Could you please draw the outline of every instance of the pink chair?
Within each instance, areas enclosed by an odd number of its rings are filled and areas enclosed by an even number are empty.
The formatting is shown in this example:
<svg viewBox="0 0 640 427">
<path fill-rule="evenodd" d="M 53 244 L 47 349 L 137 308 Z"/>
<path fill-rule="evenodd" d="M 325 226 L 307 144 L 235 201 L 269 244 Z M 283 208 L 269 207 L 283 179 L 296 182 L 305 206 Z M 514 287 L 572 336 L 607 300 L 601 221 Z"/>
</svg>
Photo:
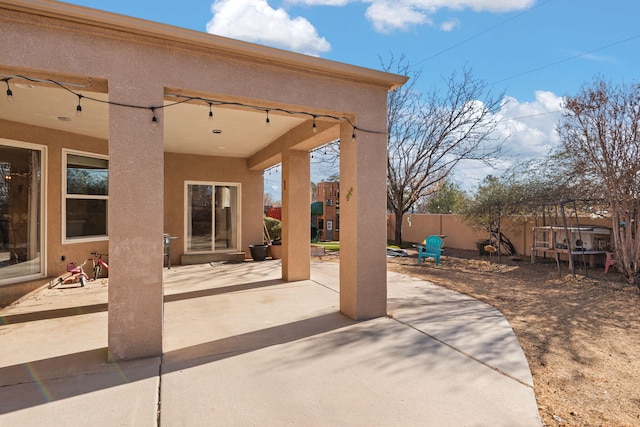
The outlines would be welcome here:
<svg viewBox="0 0 640 427">
<path fill-rule="evenodd" d="M 608 273 L 609 268 L 613 265 L 617 263 L 617 261 L 615 258 L 615 254 L 612 252 L 606 252 L 605 267 L 605 271 L 604 269 L 605 274 Z"/>
</svg>

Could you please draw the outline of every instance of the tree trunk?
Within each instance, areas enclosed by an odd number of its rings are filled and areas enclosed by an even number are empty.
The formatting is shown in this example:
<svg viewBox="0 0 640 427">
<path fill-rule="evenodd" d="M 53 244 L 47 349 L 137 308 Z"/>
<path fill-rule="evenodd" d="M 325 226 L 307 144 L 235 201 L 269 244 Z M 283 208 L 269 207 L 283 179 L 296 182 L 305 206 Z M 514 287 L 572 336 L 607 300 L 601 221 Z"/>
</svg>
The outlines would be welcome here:
<svg viewBox="0 0 640 427">
<path fill-rule="evenodd" d="M 502 242 L 501 223 L 501 219 L 500 221 L 501 216 L 501 212 L 499 209 L 498 214 L 497 224 L 498 236 L 498 252 L 497 250 L 498 258 L 498 263 L 501 263 Z"/>
<path fill-rule="evenodd" d="M 402 212 L 396 212 L 395 215 L 395 245 L 400 246 L 402 243 L 402 231 L 403 217 L 404 213 Z"/>
</svg>

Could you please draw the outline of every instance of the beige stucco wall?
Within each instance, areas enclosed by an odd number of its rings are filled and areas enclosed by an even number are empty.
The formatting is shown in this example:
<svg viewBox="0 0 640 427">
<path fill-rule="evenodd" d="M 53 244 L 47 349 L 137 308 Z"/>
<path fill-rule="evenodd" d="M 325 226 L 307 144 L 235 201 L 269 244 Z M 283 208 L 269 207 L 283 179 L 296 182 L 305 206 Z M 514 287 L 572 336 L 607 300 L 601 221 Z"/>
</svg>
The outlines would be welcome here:
<svg viewBox="0 0 640 427">
<path fill-rule="evenodd" d="M 247 170 L 246 159 L 197 156 L 171 153 L 165 153 L 165 212 L 164 223 L 166 232 L 180 239 L 172 243 L 172 264 L 178 264 L 184 247 L 184 182 L 189 180 L 239 183 L 241 187 L 241 229 L 241 250 L 248 252 L 248 245 L 262 242 L 262 208 L 263 178 L 260 172 Z M 0 120 L 0 138 L 18 142 L 26 142 L 46 147 L 46 162 L 47 198 L 45 207 L 47 252 L 46 253 L 46 276 L 56 276 L 63 273 L 68 262 L 72 261 L 79 262 L 90 257 L 91 251 L 108 252 L 108 241 L 99 240 L 91 242 L 63 243 L 62 230 L 62 210 L 63 148 L 94 154 L 108 155 L 107 141 L 65 132 Z M 24 293 L 22 288 L 17 293 Z"/>
<path fill-rule="evenodd" d="M 66 264 L 70 261 L 80 262 L 91 257 L 90 252 L 96 250 L 100 252 L 108 252 L 108 242 L 104 241 L 70 243 L 62 244 L 62 196 L 63 164 L 62 149 L 69 149 L 96 154 L 107 155 L 107 141 L 94 138 L 90 138 L 71 133 L 33 126 L 29 126 L 19 123 L 0 120 L 0 138 L 21 142 L 26 142 L 46 147 L 46 171 L 47 195 L 45 216 L 46 220 L 47 262 L 47 275 L 54 276 L 58 275 L 65 271 Z M 62 255 L 67 259 L 61 260 Z"/>
<path fill-rule="evenodd" d="M 156 94 L 173 88 L 196 95 L 260 104 L 297 108 L 304 104 L 306 110 L 317 108 L 324 113 L 342 115 L 344 111 L 367 111 L 387 93 L 383 87 L 367 87 L 348 80 L 338 80 L 329 75 L 322 78 L 295 67 L 270 66 L 259 61 L 247 63 L 246 59 L 229 55 L 218 56 L 215 51 L 193 46 L 189 48 L 169 42 L 160 43 L 147 36 L 132 36 L 108 29 L 93 27 L 89 29 L 78 23 L 7 12 L 2 32 L 15 42 L 2 44 L 2 66 L 18 66 L 21 74 L 56 77 L 63 80 L 74 81 L 77 75 L 108 82 L 110 97 L 116 92 L 120 102 L 137 105 L 149 105 L 145 98 L 149 90 L 140 88 L 142 82 Z M 168 210 L 164 231 L 183 238 L 182 213 L 183 179 L 195 179 L 246 182 L 243 186 L 243 220 L 242 245 L 245 250 L 249 244 L 262 241 L 261 222 L 253 222 L 263 208 L 254 209 L 256 203 L 262 204 L 262 196 L 255 196 L 262 191 L 261 169 L 257 168 L 251 172 L 246 171 L 246 160 L 213 158 L 197 161 L 195 156 L 181 158 L 196 163 L 192 166 L 185 164 L 180 168 L 174 160 L 177 155 L 167 154 L 164 160 L 168 162 L 165 169 L 171 176 L 165 178 L 167 199 L 162 205 Z M 60 150 L 63 146 L 92 152 L 107 153 L 107 141 L 90 142 L 78 135 L 60 133 L 46 129 L 24 130 L 14 138 L 49 146 L 50 207 L 47 214 L 59 216 Z M 64 251 L 68 258 L 78 258 L 94 249 L 107 251 L 105 247 L 90 245 L 60 247 L 59 217 L 48 216 L 48 258 L 51 262 L 50 274 L 57 272 L 62 264 L 54 260 Z M 172 244 L 172 262 L 176 262 L 181 251 L 182 243 Z M 12 128 L 19 125 L 9 124 L 1 130 L 6 134 L 15 133 Z M 230 170 L 240 165 L 241 176 L 231 175 Z M 371 127 L 383 129 L 385 124 L 381 121 Z M 176 176 L 183 171 L 186 177 L 176 182 Z M 162 110 L 156 113 L 162 121 Z M 20 46 L 30 46 L 27 52 Z"/>
<path fill-rule="evenodd" d="M 182 238 L 176 249 L 184 245 L 183 224 L 184 180 L 235 182 L 242 183 L 242 247 L 262 240 L 262 170 L 281 161 L 286 150 L 306 152 L 333 139 L 335 134 L 301 136 L 301 132 L 312 132 L 308 126 L 288 133 L 267 147 L 260 147 L 247 159 L 200 158 L 163 152 L 164 110 L 156 109 L 157 124 L 150 123 L 150 110 L 122 106 L 159 106 L 167 92 L 259 106 L 346 117 L 371 132 L 359 131 L 357 141 L 351 141 L 352 125 L 340 122 L 342 158 L 341 171 L 348 194 L 341 196 L 342 228 L 353 230 L 341 238 L 345 241 L 341 271 L 341 311 L 356 319 L 385 315 L 386 311 L 385 233 L 386 97 L 389 89 L 405 82 L 405 78 L 269 48 L 55 2 L 33 3 L 26 1 L 0 2 L 3 41 L 0 45 L 0 72 L 69 81 L 100 82 L 110 99 L 108 123 L 109 142 L 95 141 L 101 152 L 109 151 L 110 167 L 109 222 L 110 227 L 109 352 L 114 360 L 158 355 L 162 353 L 162 232 Z M 81 148 L 92 143 L 81 137 L 48 136 L 44 130 L 37 135 L 19 135 L 50 147 L 50 198 L 59 200 L 47 208 L 48 235 L 60 234 L 59 178 L 60 150 L 65 143 Z M 282 225 L 296 235 L 290 238 L 291 244 L 309 239 L 308 215 Z M 48 246 L 47 258 L 52 261 L 63 250 L 53 237 Z M 302 192 L 292 191 L 290 203 L 309 207 L 309 196 L 298 198 Z M 308 172 L 290 174 L 289 179 L 304 177 L 308 194 Z M 295 216 L 296 206 L 282 206 Z M 171 249 L 176 261 L 182 251 Z M 94 249 L 76 247 L 78 253 Z"/>
<path fill-rule="evenodd" d="M 107 141 L 99 139 L 80 136 L 76 134 L 13 122 L 0 120 L 0 138 L 18 143 L 22 142 L 46 147 L 45 151 L 46 161 L 43 165 L 45 173 L 46 198 L 43 204 L 45 211 L 45 235 L 46 244 L 45 275 L 54 277 L 65 272 L 67 263 L 74 261 L 79 264 L 84 260 L 92 257 L 89 252 L 96 251 L 103 253 L 108 253 L 108 241 L 79 242 L 63 244 L 62 227 L 62 196 L 63 164 L 62 149 L 68 149 L 103 155 L 107 154 Z M 44 284 L 47 279 L 41 279 L 20 283 L 3 285 L 0 289 L 0 306 L 8 304 Z"/>
<path fill-rule="evenodd" d="M 171 243 L 172 264 L 179 264 L 180 256 L 184 253 L 185 243 L 184 229 L 185 181 L 198 181 L 222 183 L 239 183 L 241 196 L 241 235 L 240 250 L 249 253 L 249 245 L 262 243 L 263 239 L 262 219 L 263 215 L 263 177 L 261 172 L 247 170 L 246 159 L 204 156 L 170 153 L 165 153 L 165 216 L 164 220 L 165 232 L 179 238 Z"/>
<path fill-rule="evenodd" d="M 445 214 L 406 214 L 403 220 L 402 238 L 404 242 L 422 242 L 428 236 L 433 234 L 446 236 L 444 243 L 446 247 L 467 250 L 477 250 L 475 241 L 488 239 L 488 232 L 474 229 L 455 215 Z M 511 222 L 505 219 L 502 226 L 502 232 L 513 244 L 518 254 L 530 256 L 533 238 L 532 227 L 534 226 L 534 222 Z M 603 218 L 579 217 L 579 225 L 611 227 L 611 221 Z M 395 224 L 393 215 L 388 215 L 387 226 L 387 239 L 393 240 L 394 233 L 393 228 Z M 569 216 L 568 221 L 569 226 L 576 223 Z"/>
</svg>

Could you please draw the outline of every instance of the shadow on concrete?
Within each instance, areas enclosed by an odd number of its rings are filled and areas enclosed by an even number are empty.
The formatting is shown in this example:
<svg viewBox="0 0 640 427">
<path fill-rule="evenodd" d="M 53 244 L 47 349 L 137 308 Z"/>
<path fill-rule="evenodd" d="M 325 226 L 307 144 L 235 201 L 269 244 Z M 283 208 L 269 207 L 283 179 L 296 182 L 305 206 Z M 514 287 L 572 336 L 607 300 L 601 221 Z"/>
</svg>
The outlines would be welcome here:
<svg viewBox="0 0 640 427">
<path fill-rule="evenodd" d="M 237 292 L 252 290 L 289 283 L 279 279 L 270 280 L 251 282 L 235 285 L 210 288 L 200 290 L 177 293 L 170 294 L 164 296 L 164 303 L 211 296 Z"/>
<path fill-rule="evenodd" d="M 47 320 L 103 312 L 108 310 L 108 303 L 99 303 L 101 304 L 86 305 L 47 310 L 43 310 L 26 313 L 0 315 L 0 325 L 11 325 L 35 321 Z M 218 295 L 229 293 L 245 291 L 283 284 L 283 280 L 268 280 L 241 284 L 200 290 L 169 294 L 164 296 L 164 303 Z"/>
<path fill-rule="evenodd" d="M 72 397 L 97 391 L 102 389 L 119 386 L 158 375 L 160 358 L 152 358 L 116 363 L 107 363 L 107 348 L 92 350 L 0 368 L 0 414 L 3 414 Z"/>
<path fill-rule="evenodd" d="M 107 348 L 102 348 L 19 364 L 0 368 L 0 415 L 76 396 L 126 384 L 216 361 L 273 346 L 299 340 L 352 325 L 358 323 L 339 313 L 331 313 L 311 318 L 192 346 L 166 353 L 162 356 L 122 362 L 107 362 Z"/>
<path fill-rule="evenodd" d="M 100 303 L 102 304 L 87 305 L 57 309 L 37 311 L 35 312 L 4 315 L 0 315 L 0 325 L 10 325 L 35 321 L 46 320 L 81 315 L 90 314 L 107 311 L 107 303 Z"/>
</svg>

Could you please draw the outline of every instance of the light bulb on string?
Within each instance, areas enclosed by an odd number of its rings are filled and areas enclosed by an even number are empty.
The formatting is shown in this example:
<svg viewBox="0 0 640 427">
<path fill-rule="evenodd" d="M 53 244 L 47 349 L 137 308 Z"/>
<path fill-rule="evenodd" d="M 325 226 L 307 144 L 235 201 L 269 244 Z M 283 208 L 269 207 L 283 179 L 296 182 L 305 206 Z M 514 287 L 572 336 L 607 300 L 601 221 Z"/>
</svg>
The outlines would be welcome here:
<svg viewBox="0 0 640 427">
<path fill-rule="evenodd" d="M 78 95 L 78 104 L 76 108 L 76 116 L 78 117 L 82 117 L 82 111 L 81 100 L 83 96 L 79 94 Z"/>
<path fill-rule="evenodd" d="M 339 121 L 343 120 L 352 126 L 352 142 L 356 142 L 357 134 L 357 129 L 367 133 L 373 133 L 382 134 L 383 132 L 365 129 L 359 129 L 352 123 L 348 117 L 331 116 L 327 115 L 319 115 L 306 111 L 291 111 L 274 108 L 276 111 L 289 114 L 303 115 L 308 117 L 312 117 L 312 131 L 317 134 L 317 117 Z M 266 127 L 270 127 L 271 122 L 270 117 L 270 110 L 261 106 L 239 103 L 233 103 L 222 101 L 211 100 L 200 98 L 186 97 L 179 94 L 174 96 L 200 102 L 206 102 L 209 106 L 209 112 L 208 116 L 211 121 L 213 117 L 213 103 L 218 106 L 233 105 L 244 107 L 258 111 L 262 111 L 266 113 L 265 123 Z M 76 116 L 80 117 L 83 115 L 82 100 L 85 96 L 65 87 L 64 83 L 51 80 L 41 80 L 47 82 L 56 84 L 78 97 L 78 102 L 76 108 Z M 154 107 L 148 106 L 114 103 L 106 101 L 109 105 L 117 105 L 137 109 L 147 109 L 152 111 L 152 123 L 156 125 L 159 121 L 156 115 L 155 109 L 160 108 L 165 108 L 165 106 L 160 106 Z M 6 96 L 7 102 L 13 102 L 14 99 L 9 80 L 13 78 L 23 78 L 27 80 L 37 81 L 38 79 L 20 76 L 9 76 L 0 78 L 0 82 L 4 82 L 6 86 Z M 327 154 L 327 150 L 323 149 L 323 154 Z M 89 97 L 88 100 L 95 101 L 95 99 Z M 179 104 L 179 101 L 174 104 Z"/>
<path fill-rule="evenodd" d="M 10 88 L 9 83 L 9 79 L 7 78 L 5 79 L 3 79 L 7 85 L 6 96 L 8 102 L 13 102 L 14 100 L 12 91 Z"/>
</svg>

